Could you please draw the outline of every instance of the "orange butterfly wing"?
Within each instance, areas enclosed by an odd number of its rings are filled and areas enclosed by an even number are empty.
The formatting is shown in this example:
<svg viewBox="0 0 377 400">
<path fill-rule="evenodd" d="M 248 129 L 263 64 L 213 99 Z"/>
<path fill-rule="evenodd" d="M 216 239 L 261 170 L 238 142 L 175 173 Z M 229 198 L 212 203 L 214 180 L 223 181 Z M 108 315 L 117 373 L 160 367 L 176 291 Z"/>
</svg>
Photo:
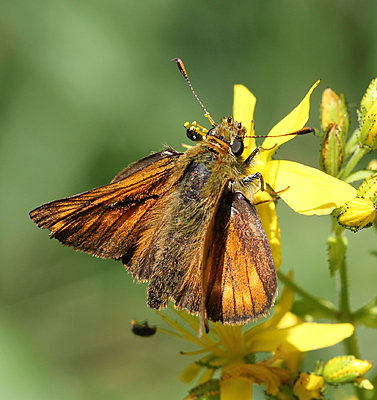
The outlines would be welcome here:
<svg viewBox="0 0 377 400">
<path fill-rule="evenodd" d="M 50 235 L 67 245 L 102 258 L 120 258 L 133 249 L 143 226 L 143 220 L 147 215 L 149 211 L 174 183 L 171 178 L 177 159 L 183 154 L 171 149 L 167 149 L 158 153 L 153 154 L 127 167 L 116 176 L 110 184 L 70 197 L 44 204 L 30 212 L 31 219 L 41 228 L 46 228 L 52 231 Z"/>
<path fill-rule="evenodd" d="M 241 192 L 231 193 L 224 193 L 217 214 L 212 239 L 205 262 L 203 281 L 203 297 L 207 318 L 213 321 L 221 321 L 226 324 L 233 324 L 246 323 L 266 314 L 273 304 L 277 291 L 277 279 L 269 243 L 263 229 L 255 208 Z"/>
</svg>

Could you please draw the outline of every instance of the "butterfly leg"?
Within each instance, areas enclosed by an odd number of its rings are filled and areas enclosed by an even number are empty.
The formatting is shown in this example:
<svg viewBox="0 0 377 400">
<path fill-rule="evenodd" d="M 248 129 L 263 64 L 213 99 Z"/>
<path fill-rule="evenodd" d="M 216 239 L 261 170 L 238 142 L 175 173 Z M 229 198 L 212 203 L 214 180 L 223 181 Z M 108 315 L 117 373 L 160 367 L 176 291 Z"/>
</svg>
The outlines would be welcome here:
<svg viewBox="0 0 377 400">
<path fill-rule="evenodd" d="M 246 186 L 247 185 L 254 182 L 254 181 L 259 180 L 260 182 L 260 188 L 263 192 L 265 189 L 265 185 L 263 177 L 261 173 L 260 172 L 256 172 L 256 173 L 249 175 L 242 179 L 242 184 Z"/>
<path fill-rule="evenodd" d="M 245 165 L 249 165 L 253 162 L 252 161 L 254 158 L 260 151 L 261 150 L 260 147 L 256 147 L 252 152 L 246 159 L 244 162 Z"/>
</svg>

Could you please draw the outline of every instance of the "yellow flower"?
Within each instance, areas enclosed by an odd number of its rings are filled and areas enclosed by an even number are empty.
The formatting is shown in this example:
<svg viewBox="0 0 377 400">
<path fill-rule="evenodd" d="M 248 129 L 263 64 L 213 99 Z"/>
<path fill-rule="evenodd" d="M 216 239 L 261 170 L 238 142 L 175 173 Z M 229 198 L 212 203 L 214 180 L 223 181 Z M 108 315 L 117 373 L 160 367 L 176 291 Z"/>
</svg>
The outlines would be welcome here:
<svg viewBox="0 0 377 400">
<path fill-rule="evenodd" d="M 309 117 L 310 95 L 319 82 L 316 82 L 298 106 L 280 122 L 272 128 L 262 145 L 263 149 L 256 158 L 250 173 L 259 171 L 268 185 L 276 192 L 280 192 L 279 196 L 296 212 L 307 215 L 322 215 L 329 214 L 336 208 L 340 207 L 356 196 L 356 190 L 352 186 L 321 171 L 292 161 L 272 160 L 272 156 L 279 146 L 295 137 L 293 136 L 271 137 L 296 131 L 304 127 Z M 269 240 L 275 263 L 276 269 L 281 265 L 280 232 L 274 202 L 264 200 L 271 200 L 271 196 L 266 192 L 259 191 L 255 196 L 255 203 L 262 202 L 257 208 L 264 229 Z M 241 123 L 247 130 L 247 135 L 254 136 L 253 115 L 256 99 L 252 93 L 242 85 L 234 85 L 234 96 L 233 115 L 235 120 Z M 252 137 L 245 139 L 243 158 L 249 156 L 255 147 L 255 141 Z"/>
<path fill-rule="evenodd" d="M 376 216 L 376 207 L 370 199 L 366 199 L 357 197 L 346 203 L 346 204 L 341 210 L 337 218 L 339 224 L 354 231 L 359 230 L 371 224 L 374 220 Z"/>
<path fill-rule="evenodd" d="M 294 393 L 298 398 L 300 400 L 306 400 L 323 399 L 325 388 L 325 382 L 322 376 L 317 375 L 308 373 L 301 373 L 294 385 Z"/>
<path fill-rule="evenodd" d="M 189 355 L 202 355 L 199 360 L 189 365 L 180 375 L 180 379 L 187 383 L 200 377 L 198 384 L 211 380 L 219 371 L 221 400 L 236 400 L 250 399 L 252 392 L 252 384 L 263 384 L 266 388 L 267 393 L 277 394 L 281 385 L 289 382 L 297 372 L 298 364 L 302 352 L 330 346 L 339 342 L 353 333 L 353 326 L 348 323 L 337 324 L 315 323 L 306 323 L 290 312 L 293 302 L 293 293 L 290 289 L 285 288 L 279 302 L 275 308 L 273 316 L 268 320 L 256 326 L 231 326 L 210 322 L 210 333 L 199 338 L 197 334 L 200 322 L 199 318 L 182 311 L 171 308 L 179 319 L 173 319 L 162 313 L 158 313 L 170 326 L 173 330 L 157 329 L 160 331 L 190 342 L 197 346 L 197 350 L 182 354 Z M 264 361 L 254 362 L 254 355 L 260 352 L 268 352 L 272 354 Z"/>
</svg>

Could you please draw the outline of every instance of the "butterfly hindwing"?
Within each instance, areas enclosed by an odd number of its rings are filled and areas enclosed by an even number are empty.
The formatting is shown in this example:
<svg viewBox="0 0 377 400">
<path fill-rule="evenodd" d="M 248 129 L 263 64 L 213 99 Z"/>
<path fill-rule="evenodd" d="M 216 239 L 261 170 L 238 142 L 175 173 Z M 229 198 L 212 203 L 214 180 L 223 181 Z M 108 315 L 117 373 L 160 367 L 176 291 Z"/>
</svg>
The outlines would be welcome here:
<svg viewBox="0 0 377 400">
<path fill-rule="evenodd" d="M 256 210 L 252 203 L 241 192 L 224 192 L 217 212 L 215 224 L 206 262 L 204 285 L 205 308 L 208 319 L 230 324 L 246 323 L 266 314 L 272 305 L 277 293 L 277 282 L 276 273 L 269 244 Z"/>
<path fill-rule="evenodd" d="M 143 225 L 142 221 L 149 211 L 164 194 L 174 183 L 171 178 L 177 159 L 183 154 L 171 149 L 167 149 L 145 158 L 131 165 L 119 173 L 110 184 L 67 198 L 47 203 L 30 212 L 30 217 L 39 227 L 49 229 L 52 236 L 67 245 L 103 258 L 120 258 L 130 250 L 135 245 Z"/>
</svg>

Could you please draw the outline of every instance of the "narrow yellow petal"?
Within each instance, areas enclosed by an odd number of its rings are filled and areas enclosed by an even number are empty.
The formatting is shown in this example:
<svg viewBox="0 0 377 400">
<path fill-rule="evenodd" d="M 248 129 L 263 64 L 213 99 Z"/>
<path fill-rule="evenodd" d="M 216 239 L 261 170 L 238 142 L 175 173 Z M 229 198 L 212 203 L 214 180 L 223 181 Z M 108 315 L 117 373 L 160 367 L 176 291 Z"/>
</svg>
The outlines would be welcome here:
<svg viewBox="0 0 377 400">
<path fill-rule="evenodd" d="M 213 378 L 213 377 L 215 370 L 213 369 L 206 369 L 202 376 L 201 377 L 198 382 L 198 384 L 201 384 L 206 382 Z"/>
<path fill-rule="evenodd" d="M 343 205 L 356 196 L 357 190 L 350 185 L 319 170 L 295 162 L 278 160 L 272 160 L 267 163 L 264 172 L 264 180 L 276 191 L 283 191 L 280 196 L 293 210 L 299 213 L 307 215 L 323 215 L 331 213 L 334 209 Z"/>
<path fill-rule="evenodd" d="M 179 380 L 180 380 L 185 383 L 189 383 L 193 381 L 198 375 L 201 372 L 202 368 L 199 364 L 195 363 L 192 363 L 187 366 L 179 375 Z"/>
<path fill-rule="evenodd" d="M 302 323 L 286 329 L 272 329 L 265 331 L 263 335 L 259 334 L 253 339 L 255 339 L 250 348 L 252 352 L 263 351 L 273 351 L 282 343 L 289 343 L 298 351 L 303 352 L 331 346 L 352 335 L 354 329 L 353 325 L 348 323 L 338 324 L 312 323 Z"/>
<path fill-rule="evenodd" d="M 276 270 L 278 269 L 281 264 L 281 245 L 280 230 L 277 216 L 275 206 L 275 202 L 271 200 L 271 196 L 266 192 L 259 191 L 256 195 L 254 202 L 263 227 L 269 242 L 273 257 Z"/>
<path fill-rule="evenodd" d="M 271 152 L 262 152 L 261 156 L 266 160 L 272 154 L 273 154 L 277 147 L 290 140 L 295 136 L 293 135 L 289 136 L 275 137 L 268 137 L 271 136 L 277 136 L 288 133 L 294 132 L 304 127 L 309 118 L 310 102 L 310 97 L 315 88 L 317 87 L 320 82 L 319 79 L 310 89 L 304 98 L 298 106 L 292 111 L 282 120 L 276 125 L 275 125 L 269 133 L 263 144 L 263 148 L 271 148 Z"/>
<path fill-rule="evenodd" d="M 301 322 L 300 318 L 299 318 L 294 314 L 290 312 L 287 312 L 282 318 L 279 322 L 278 327 L 278 328 L 282 329 L 294 326 Z"/>
<path fill-rule="evenodd" d="M 253 123 L 253 117 L 256 100 L 255 96 L 244 86 L 240 84 L 234 85 L 233 117 L 236 122 L 241 122 L 242 126 L 247 129 L 247 136 L 251 136 L 254 134 Z M 251 148 L 255 147 L 253 139 L 247 137 L 244 140 L 244 150 L 243 154 L 246 158 L 251 152 Z"/>
<path fill-rule="evenodd" d="M 252 384 L 251 382 L 241 378 L 236 378 L 234 379 L 220 380 L 220 400 L 250 400 L 252 397 Z"/>
<path fill-rule="evenodd" d="M 258 335 L 261 335 L 261 340 L 263 340 L 264 333 L 270 329 L 275 329 L 279 324 L 279 328 L 281 328 L 280 324 L 283 318 L 284 320 L 284 324 L 283 328 L 288 327 L 287 322 L 289 321 L 285 320 L 285 315 L 292 314 L 288 311 L 292 308 L 294 296 L 294 292 L 287 286 L 285 286 L 279 300 L 274 309 L 272 317 L 258 325 L 251 328 L 244 333 L 245 345 L 249 351 L 249 346 L 252 346 L 254 342 L 259 340 Z M 296 320 L 290 319 L 291 326 L 299 322 L 296 316 Z"/>
<path fill-rule="evenodd" d="M 287 341 L 294 345 L 298 350 L 303 352 L 317 349 L 331 346 L 339 342 L 352 335 L 354 331 L 353 325 L 348 323 L 338 324 L 312 323 L 304 323 L 288 329 Z"/>
</svg>

